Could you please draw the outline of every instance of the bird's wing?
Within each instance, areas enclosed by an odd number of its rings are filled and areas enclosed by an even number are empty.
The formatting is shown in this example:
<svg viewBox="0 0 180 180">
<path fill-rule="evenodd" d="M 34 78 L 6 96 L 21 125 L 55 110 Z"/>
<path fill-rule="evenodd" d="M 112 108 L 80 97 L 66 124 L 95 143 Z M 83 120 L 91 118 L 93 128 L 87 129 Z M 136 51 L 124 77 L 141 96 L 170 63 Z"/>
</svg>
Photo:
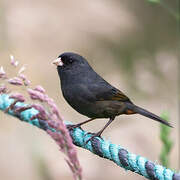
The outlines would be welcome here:
<svg viewBox="0 0 180 180">
<path fill-rule="evenodd" d="M 104 93 L 100 93 L 96 95 L 97 99 L 97 100 L 101 101 L 102 100 L 110 100 L 125 101 L 130 101 L 130 100 L 124 93 L 117 89 L 113 89 L 115 88 L 109 90 L 107 91 L 102 92 Z"/>
<path fill-rule="evenodd" d="M 95 96 L 96 101 L 112 100 L 123 101 L 130 101 L 130 100 L 124 93 L 112 86 L 110 84 L 103 80 L 100 84 L 98 83 L 99 84 L 94 84 L 90 86 L 90 90 Z"/>
</svg>

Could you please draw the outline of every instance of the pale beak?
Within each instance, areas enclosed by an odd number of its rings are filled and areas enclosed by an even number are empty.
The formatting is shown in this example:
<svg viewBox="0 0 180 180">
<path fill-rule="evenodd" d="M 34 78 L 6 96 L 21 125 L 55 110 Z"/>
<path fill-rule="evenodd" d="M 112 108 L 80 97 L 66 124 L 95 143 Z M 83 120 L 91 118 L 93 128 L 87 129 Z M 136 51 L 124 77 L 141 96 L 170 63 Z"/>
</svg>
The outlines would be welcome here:
<svg viewBox="0 0 180 180">
<path fill-rule="evenodd" d="M 60 57 L 56 59 L 52 62 L 52 63 L 57 66 L 63 66 L 63 63 Z"/>
</svg>

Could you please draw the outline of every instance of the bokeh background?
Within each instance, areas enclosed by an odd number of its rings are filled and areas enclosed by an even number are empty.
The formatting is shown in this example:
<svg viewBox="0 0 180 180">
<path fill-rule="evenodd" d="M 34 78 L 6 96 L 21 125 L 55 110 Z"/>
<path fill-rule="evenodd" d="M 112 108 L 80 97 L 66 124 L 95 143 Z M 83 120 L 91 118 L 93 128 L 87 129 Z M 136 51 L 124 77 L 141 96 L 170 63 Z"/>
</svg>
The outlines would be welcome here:
<svg viewBox="0 0 180 180">
<path fill-rule="evenodd" d="M 162 4 L 156 3 L 152 3 L 147 0 L 113 0 L 109 1 L 99 0 L 81 0 L 77 1 L 63 0 L 30 0 L 0 0 L 0 65 L 3 65 L 5 70 L 12 74 L 12 69 L 9 63 L 9 55 L 12 54 L 23 64 L 27 65 L 26 75 L 32 82 L 32 86 L 40 84 L 45 88 L 49 95 L 54 98 L 59 107 L 61 113 L 65 119 L 76 123 L 88 119 L 73 110 L 65 101 L 62 96 L 60 89 L 59 81 L 55 67 L 50 64 L 59 54 L 65 51 L 70 51 L 77 52 L 86 57 L 95 70 L 107 80 L 127 94 L 135 103 L 159 115 L 165 110 L 170 112 L 171 122 L 175 128 L 172 129 L 171 137 L 174 143 L 172 151 L 170 156 L 171 168 L 178 170 L 178 145 L 179 141 L 178 134 L 178 75 L 178 30 L 177 26 L 178 16 L 178 1 L 161 0 Z M 50 137 L 42 131 L 25 123 L 19 121 L 0 112 L 0 119 L 1 123 L 0 130 L 0 179 L 5 180 L 56 180 L 63 179 L 68 180 L 72 179 L 72 175 L 66 163 L 65 163 L 63 154 L 58 150 L 58 147 Z M 120 144 L 131 152 L 142 155 L 159 164 L 159 156 L 161 149 L 161 142 L 159 137 L 160 131 L 160 125 L 156 122 L 138 115 L 128 116 L 118 116 L 115 122 L 105 131 L 103 135 L 114 143 Z M 83 175 L 85 180 L 110 179 L 114 179 L 140 180 L 145 178 L 130 172 L 127 172 L 120 168 L 110 161 L 102 159 L 85 150 L 77 148 L 80 162 L 83 168 Z M 95 132 L 105 124 L 105 120 L 98 120 L 83 127 L 84 129 Z"/>
</svg>

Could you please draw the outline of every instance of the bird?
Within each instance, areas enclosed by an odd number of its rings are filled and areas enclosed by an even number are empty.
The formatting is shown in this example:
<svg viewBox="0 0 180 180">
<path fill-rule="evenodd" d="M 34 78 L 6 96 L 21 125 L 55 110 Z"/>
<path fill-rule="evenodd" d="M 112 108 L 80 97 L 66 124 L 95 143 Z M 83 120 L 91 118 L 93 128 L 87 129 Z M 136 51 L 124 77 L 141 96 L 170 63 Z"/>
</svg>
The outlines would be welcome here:
<svg viewBox="0 0 180 180">
<path fill-rule="evenodd" d="M 76 53 L 70 52 L 65 52 L 60 55 L 52 63 L 57 66 L 57 70 L 60 80 L 61 88 L 63 96 L 70 106 L 78 112 L 83 115 L 87 116 L 89 119 L 78 124 L 68 125 L 67 128 L 72 130 L 73 128 L 80 127 L 85 124 L 96 119 L 103 118 L 108 118 L 108 120 L 104 127 L 96 133 L 94 133 L 88 141 L 95 137 L 100 137 L 103 132 L 114 120 L 118 116 L 123 114 L 128 115 L 139 114 L 159 122 L 168 126 L 172 128 L 171 124 L 164 120 L 160 117 L 136 105 L 131 101 L 129 97 L 125 95 L 122 91 L 113 86 L 105 80 L 98 74 L 97 74 L 84 57 Z"/>
</svg>

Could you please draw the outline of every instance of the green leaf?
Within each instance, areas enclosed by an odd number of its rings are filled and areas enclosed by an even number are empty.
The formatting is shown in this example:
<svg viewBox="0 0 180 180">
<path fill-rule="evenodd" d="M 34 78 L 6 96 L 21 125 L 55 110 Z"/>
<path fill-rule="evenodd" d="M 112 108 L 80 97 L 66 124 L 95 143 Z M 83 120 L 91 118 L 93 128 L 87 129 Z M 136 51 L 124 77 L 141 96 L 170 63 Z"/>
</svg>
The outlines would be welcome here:
<svg viewBox="0 0 180 180">
<path fill-rule="evenodd" d="M 170 127 L 169 129 L 169 127 L 162 124 L 161 127 L 160 132 L 160 136 L 162 144 L 162 147 L 160 156 L 160 160 L 162 164 L 163 165 L 167 167 L 169 167 L 170 163 L 169 162 L 169 158 L 170 152 L 172 148 L 173 144 L 173 142 L 170 137 L 171 129 Z M 170 117 L 168 112 L 164 112 L 161 114 L 161 118 L 167 121 L 170 121 Z"/>
<path fill-rule="evenodd" d="M 160 0 L 148 0 L 148 2 L 155 3 L 160 3 Z"/>
</svg>

